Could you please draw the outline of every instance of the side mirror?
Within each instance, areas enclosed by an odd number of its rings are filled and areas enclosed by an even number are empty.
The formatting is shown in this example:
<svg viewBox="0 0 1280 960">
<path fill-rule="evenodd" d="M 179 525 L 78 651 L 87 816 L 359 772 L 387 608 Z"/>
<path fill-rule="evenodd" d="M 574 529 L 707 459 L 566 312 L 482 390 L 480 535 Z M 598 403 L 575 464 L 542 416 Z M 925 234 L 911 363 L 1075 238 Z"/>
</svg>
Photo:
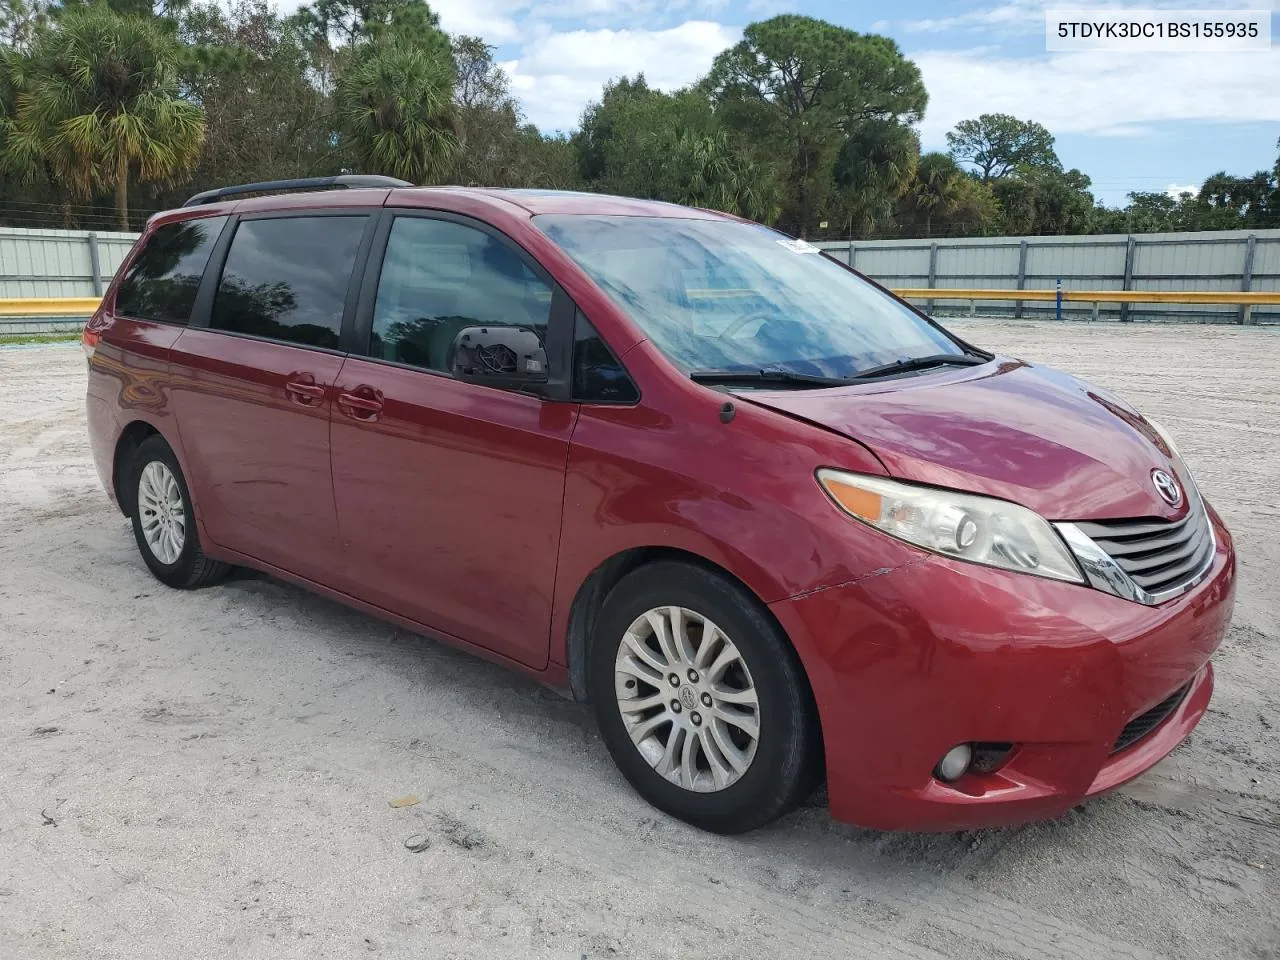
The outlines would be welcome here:
<svg viewBox="0 0 1280 960">
<path fill-rule="evenodd" d="M 516 326 L 474 326 L 461 329 L 451 343 L 447 358 L 448 368 L 456 378 L 497 386 L 516 387 L 547 382 L 548 366 L 546 353 L 538 335 L 528 328 Z"/>
</svg>

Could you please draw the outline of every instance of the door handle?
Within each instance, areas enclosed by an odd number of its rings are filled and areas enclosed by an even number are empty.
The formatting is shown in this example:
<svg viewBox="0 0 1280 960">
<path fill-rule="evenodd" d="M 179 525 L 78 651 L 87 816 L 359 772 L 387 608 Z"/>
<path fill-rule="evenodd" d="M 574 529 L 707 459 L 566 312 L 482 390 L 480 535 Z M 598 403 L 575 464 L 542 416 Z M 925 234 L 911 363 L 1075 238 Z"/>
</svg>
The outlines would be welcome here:
<svg viewBox="0 0 1280 960">
<path fill-rule="evenodd" d="M 324 400 L 326 388 L 323 384 L 316 383 L 313 374 L 295 374 L 286 379 L 285 389 L 291 401 L 304 406 L 314 406 Z"/>
<path fill-rule="evenodd" d="M 348 416 L 359 421 L 368 422 L 376 420 L 383 410 L 384 404 L 380 393 L 369 386 L 361 385 L 350 391 L 341 391 L 337 398 L 337 403 L 340 409 Z"/>
</svg>

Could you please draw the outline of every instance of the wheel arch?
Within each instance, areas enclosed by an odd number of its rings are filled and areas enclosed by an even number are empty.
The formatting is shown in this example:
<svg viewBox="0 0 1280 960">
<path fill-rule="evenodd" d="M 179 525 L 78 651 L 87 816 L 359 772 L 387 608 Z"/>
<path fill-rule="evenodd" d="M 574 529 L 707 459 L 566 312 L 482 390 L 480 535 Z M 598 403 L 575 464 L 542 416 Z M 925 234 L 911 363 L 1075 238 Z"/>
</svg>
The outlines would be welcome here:
<svg viewBox="0 0 1280 960">
<path fill-rule="evenodd" d="M 812 698 L 812 687 L 799 654 L 786 631 L 768 606 L 748 584 L 721 565 L 699 554 L 677 547 L 652 545 L 633 547 L 619 551 L 598 564 L 578 587 L 569 610 L 565 651 L 571 692 L 575 700 L 586 702 L 589 698 L 587 687 L 587 667 L 596 618 L 611 590 L 627 575 L 640 567 L 661 561 L 676 561 L 695 566 L 722 577 L 740 588 L 754 603 L 759 613 L 775 625 L 794 653 Z"/>
<path fill-rule="evenodd" d="M 129 518 L 133 515 L 135 491 L 131 490 L 125 480 L 127 464 L 131 461 L 140 445 L 151 436 L 159 436 L 164 439 L 163 434 L 150 422 L 141 419 L 131 421 L 121 432 L 117 440 L 113 456 L 112 475 L 112 485 L 118 506 L 123 514 Z"/>
<path fill-rule="evenodd" d="M 586 578 L 576 592 L 569 612 L 565 652 L 571 697 L 578 702 L 589 702 L 587 674 L 596 619 L 610 591 L 628 574 L 642 567 L 661 561 L 677 561 L 701 568 L 724 578 L 741 589 L 762 616 L 775 625 L 792 652 L 814 719 L 817 765 L 813 787 L 826 780 L 826 746 L 821 713 L 818 709 L 812 683 L 803 659 L 787 631 L 770 608 L 750 586 L 721 565 L 692 551 L 668 546 L 638 546 L 619 551 L 601 562 Z"/>
</svg>

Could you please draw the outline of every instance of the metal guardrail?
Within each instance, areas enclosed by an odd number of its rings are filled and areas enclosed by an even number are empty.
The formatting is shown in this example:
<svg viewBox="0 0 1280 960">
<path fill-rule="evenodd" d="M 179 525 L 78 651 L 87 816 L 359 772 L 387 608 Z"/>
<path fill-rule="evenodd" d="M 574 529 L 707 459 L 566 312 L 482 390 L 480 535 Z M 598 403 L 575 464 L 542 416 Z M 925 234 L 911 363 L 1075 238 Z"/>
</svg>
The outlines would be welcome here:
<svg viewBox="0 0 1280 960">
<path fill-rule="evenodd" d="M 1095 291 L 1061 290 L 1061 297 L 1064 301 L 1142 303 L 1176 303 L 1246 305 L 1263 305 L 1280 304 L 1280 292 L 1192 291 Z M 941 288 L 896 288 L 893 292 L 906 299 L 972 300 L 1003 300 L 1056 301 L 1059 292 L 1053 289 L 1031 290 L 1017 290 Z"/>
<path fill-rule="evenodd" d="M 896 288 L 892 291 L 905 299 L 934 301 L 967 300 L 970 304 L 970 316 L 974 315 L 978 301 L 1045 301 L 1058 303 L 1058 318 L 1061 319 L 1061 302 L 1091 302 L 1093 306 L 1093 320 L 1098 320 L 1099 306 L 1101 302 L 1201 304 L 1237 305 L 1242 308 L 1240 323 L 1251 323 L 1251 308 L 1262 305 L 1280 305 L 1280 291 L 1188 291 L 1072 290 L 1051 289 L 1017 290 L 970 288 Z"/>
<path fill-rule="evenodd" d="M 88 317 L 96 310 L 100 301 L 98 297 L 84 298 L 0 298 L 0 317 L 19 317 L 23 318 L 46 317 Z"/>
<path fill-rule="evenodd" d="M 905 299 L 922 300 L 969 301 L 971 315 L 978 301 L 1008 301 L 1093 302 L 1095 319 L 1100 302 L 1138 303 L 1221 304 L 1243 306 L 1247 323 L 1249 308 L 1259 305 L 1280 305 L 1280 291 L 1252 292 L 1230 291 L 1154 291 L 1025 289 L 1021 290 L 966 288 L 897 288 L 892 291 Z M 100 297 L 79 298 L 0 298 L 0 318 L 15 318 L 23 320 L 46 318 L 78 318 L 90 316 L 98 306 Z"/>
</svg>

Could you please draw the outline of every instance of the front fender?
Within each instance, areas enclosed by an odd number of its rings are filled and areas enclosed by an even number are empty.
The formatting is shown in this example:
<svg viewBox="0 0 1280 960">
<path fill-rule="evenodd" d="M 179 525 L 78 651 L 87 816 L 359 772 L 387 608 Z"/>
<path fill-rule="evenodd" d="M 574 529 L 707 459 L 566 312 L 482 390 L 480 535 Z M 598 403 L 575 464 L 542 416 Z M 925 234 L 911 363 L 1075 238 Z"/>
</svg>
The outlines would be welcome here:
<svg viewBox="0 0 1280 960">
<path fill-rule="evenodd" d="M 828 499 L 813 476 L 819 466 L 834 466 L 866 473 L 883 473 L 878 461 L 854 441 L 751 404 L 738 403 L 735 417 L 726 424 L 718 416 L 723 397 L 697 388 L 665 398 L 647 389 L 645 405 L 630 407 L 583 407 L 569 450 L 559 557 L 553 608 L 550 657 L 556 663 L 567 664 L 566 642 L 573 600 L 589 577 L 612 557 L 637 548 L 660 547 L 688 552 L 732 574 L 766 604 L 861 578 L 872 572 L 911 561 L 919 552 L 845 517 Z"/>
</svg>

